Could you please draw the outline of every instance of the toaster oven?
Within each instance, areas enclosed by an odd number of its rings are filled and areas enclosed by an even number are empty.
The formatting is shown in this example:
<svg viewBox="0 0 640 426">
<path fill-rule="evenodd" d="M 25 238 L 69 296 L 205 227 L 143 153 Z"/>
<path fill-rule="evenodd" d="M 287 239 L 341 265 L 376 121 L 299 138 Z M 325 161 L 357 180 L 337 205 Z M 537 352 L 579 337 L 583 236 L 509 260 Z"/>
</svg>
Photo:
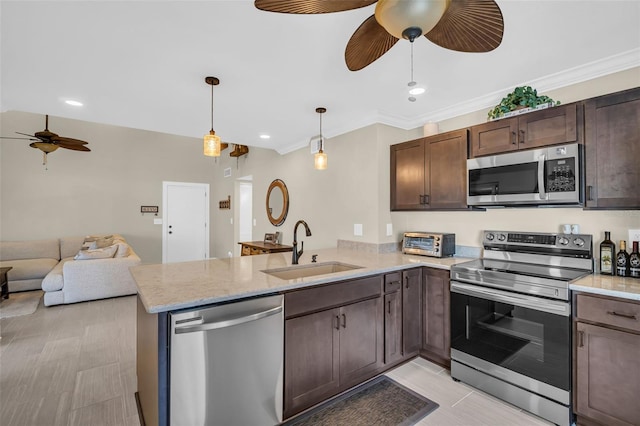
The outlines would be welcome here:
<svg viewBox="0 0 640 426">
<path fill-rule="evenodd" d="M 408 232 L 404 234 L 402 246 L 402 252 L 405 254 L 411 254 L 435 257 L 447 257 L 455 255 L 455 234 L 451 233 L 414 232 Z"/>
</svg>

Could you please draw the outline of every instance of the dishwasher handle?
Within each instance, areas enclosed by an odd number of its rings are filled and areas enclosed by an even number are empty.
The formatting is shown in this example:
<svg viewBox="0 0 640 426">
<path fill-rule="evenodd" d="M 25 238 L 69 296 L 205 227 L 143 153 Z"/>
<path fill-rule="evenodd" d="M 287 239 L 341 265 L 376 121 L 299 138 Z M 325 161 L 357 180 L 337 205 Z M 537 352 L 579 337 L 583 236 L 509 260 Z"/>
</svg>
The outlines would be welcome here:
<svg viewBox="0 0 640 426">
<path fill-rule="evenodd" d="M 239 317 L 234 317 L 214 322 L 188 326 L 176 327 L 174 328 L 175 334 L 181 334 L 185 333 L 207 331 L 217 329 L 225 328 L 261 319 L 277 314 L 283 311 L 283 306 L 279 305 L 266 310 Z"/>
</svg>

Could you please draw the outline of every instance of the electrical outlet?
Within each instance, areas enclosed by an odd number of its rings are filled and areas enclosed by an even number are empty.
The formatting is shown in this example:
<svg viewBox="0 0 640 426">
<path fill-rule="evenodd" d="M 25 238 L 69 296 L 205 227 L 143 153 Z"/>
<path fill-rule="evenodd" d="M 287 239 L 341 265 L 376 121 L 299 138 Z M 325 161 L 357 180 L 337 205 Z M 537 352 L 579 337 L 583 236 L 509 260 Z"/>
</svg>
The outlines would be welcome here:
<svg viewBox="0 0 640 426">
<path fill-rule="evenodd" d="M 627 245 L 628 247 L 632 247 L 632 242 L 635 241 L 639 241 L 640 243 L 640 229 L 630 229 L 628 230 L 629 238 Z"/>
<path fill-rule="evenodd" d="M 392 236 L 393 234 L 392 224 L 391 223 L 387 223 L 389 224 L 386 224 L 386 236 Z"/>
<path fill-rule="evenodd" d="M 363 234 L 363 225 L 361 224 L 354 224 L 354 236 L 362 236 Z"/>
</svg>

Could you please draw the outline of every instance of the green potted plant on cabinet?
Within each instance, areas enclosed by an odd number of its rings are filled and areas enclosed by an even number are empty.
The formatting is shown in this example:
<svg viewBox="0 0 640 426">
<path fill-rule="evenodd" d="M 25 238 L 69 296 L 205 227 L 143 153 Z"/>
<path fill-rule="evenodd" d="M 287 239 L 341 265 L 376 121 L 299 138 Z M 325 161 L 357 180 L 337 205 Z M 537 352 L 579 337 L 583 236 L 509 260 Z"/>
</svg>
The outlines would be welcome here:
<svg viewBox="0 0 640 426">
<path fill-rule="evenodd" d="M 529 110 L 539 108 L 543 105 L 549 107 L 559 105 L 560 101 L 556 101 L 545 95 L 538 95 L 537 90 L 529 86 L 519 86 L 514 89 L 514 91 L 505 96 L 498 105 L 497 105 L 488 112 L 488 119 L 493 120 L 510 116 L 515 115 L 514 111 L 526 109 Z"/>
</svg>

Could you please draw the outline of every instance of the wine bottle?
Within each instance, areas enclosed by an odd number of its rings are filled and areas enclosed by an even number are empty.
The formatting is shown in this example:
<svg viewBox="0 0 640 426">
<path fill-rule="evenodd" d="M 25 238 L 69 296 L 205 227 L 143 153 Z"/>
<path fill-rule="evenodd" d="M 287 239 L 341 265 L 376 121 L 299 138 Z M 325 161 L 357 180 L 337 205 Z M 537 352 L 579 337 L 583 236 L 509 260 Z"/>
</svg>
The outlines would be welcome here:
<svg viewBox="0 0 640 426">
<path fill-rule="evenodd" d="M 616 256 L 616 275 L 624 277 L 630 276 L 630 257 L 626 250 L 626 240 L 620 240 L 620 250 Z"/>
<path fill-rule="evenodd" d="M 615 270 L 613 266 L 613 260 L 615 256 L 615 244 L 611 241 L 610 236 L 610 231 L 605 231 L 605 239 L 601 242 L 600 247 L 600 273 L 606 275 L 615 275 Z"/>
<path fill-rule="evenodd" d="M 630 255 L 629 264 L 630 262 L 630 276 L 636 278 L 640 278 L 640 264 L 639 241 L 633 241 L 633 247 L 632 252 Z"/>
</svg>

